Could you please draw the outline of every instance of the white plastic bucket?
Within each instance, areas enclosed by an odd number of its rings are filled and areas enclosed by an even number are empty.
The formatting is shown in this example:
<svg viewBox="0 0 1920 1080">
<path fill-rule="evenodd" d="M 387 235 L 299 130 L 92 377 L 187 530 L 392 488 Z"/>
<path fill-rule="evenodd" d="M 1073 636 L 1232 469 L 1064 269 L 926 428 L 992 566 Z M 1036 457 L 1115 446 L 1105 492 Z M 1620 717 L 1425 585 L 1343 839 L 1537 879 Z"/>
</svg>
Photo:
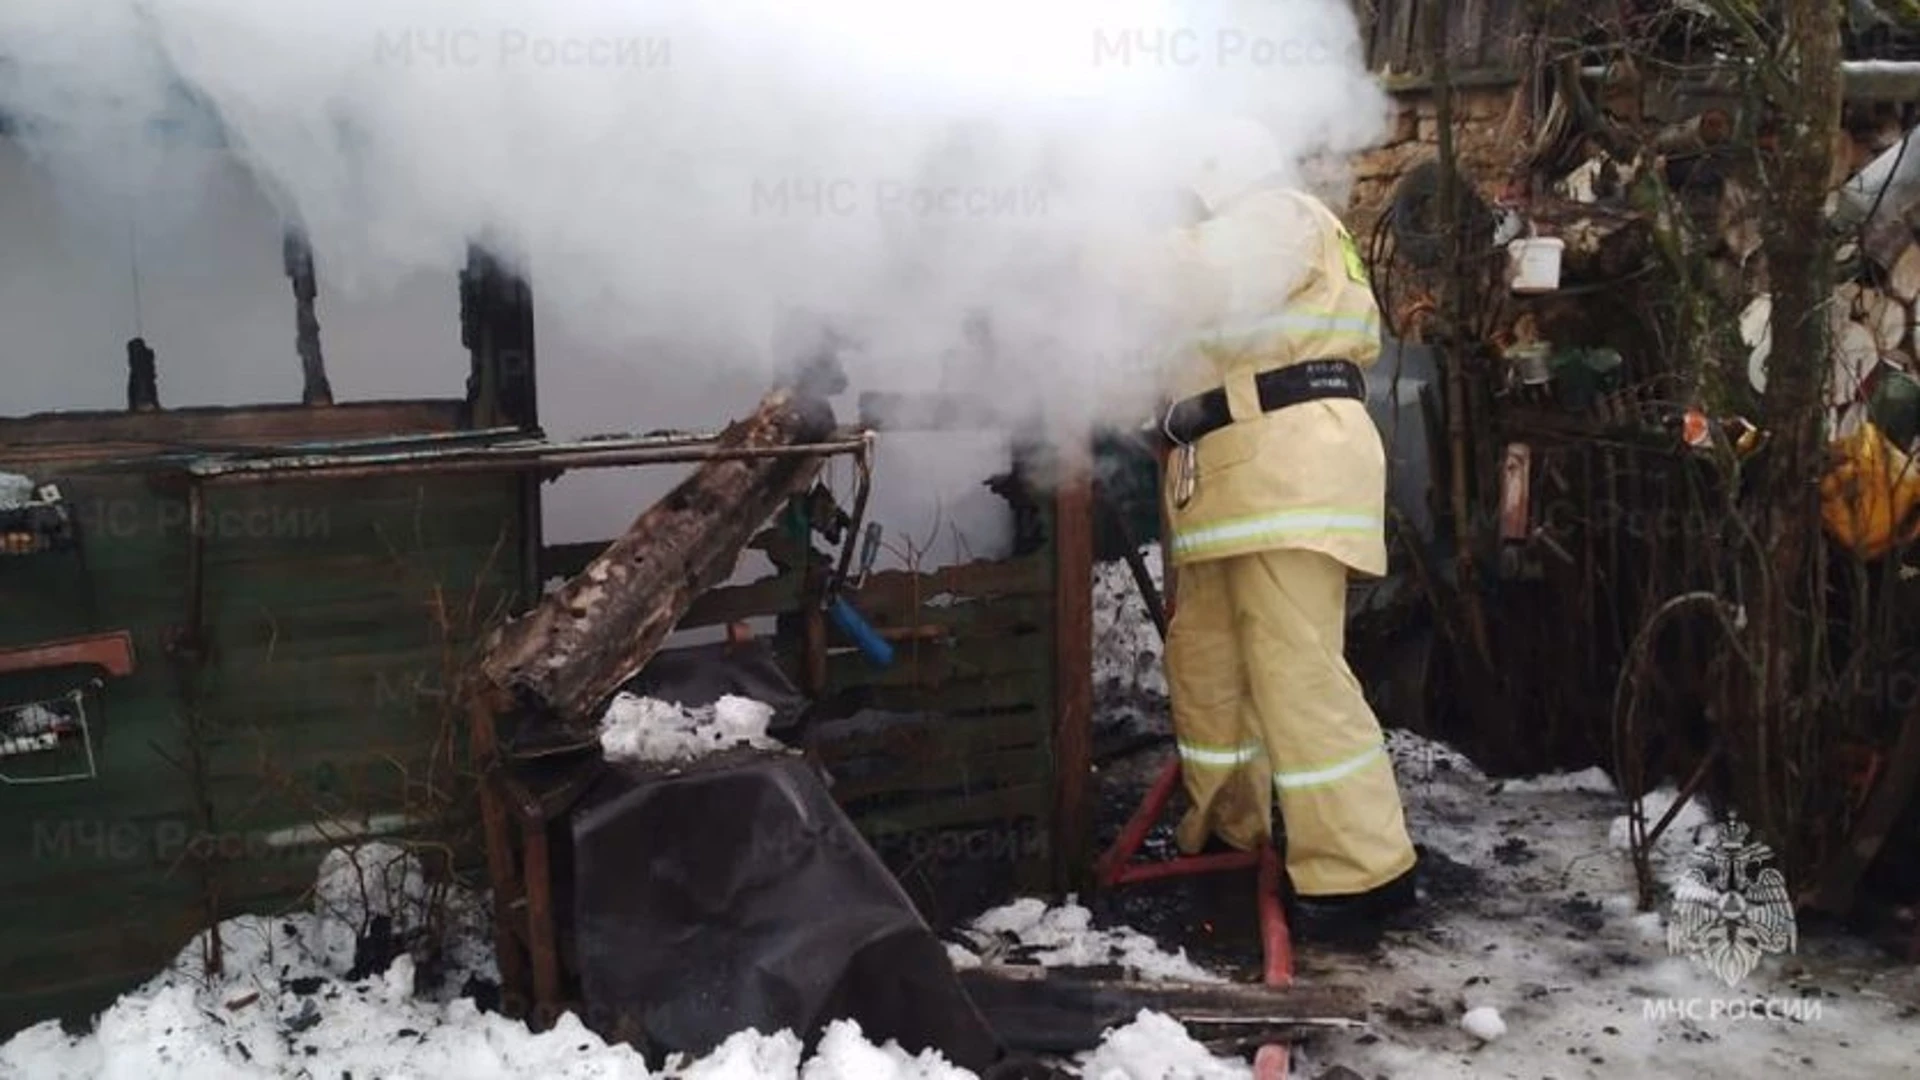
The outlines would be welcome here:
<svg viewBox="0 0 1920 1080">
<path fill-rule="evenodd" d="M 1544 293 L 1559 289 L 1565 244 L 1562 239 L 1549 237 L 1532 237 L 1514 240 L 1508 245 L 1512 272 L 1511 290 L 1516 293 Z"/>
<path fill-rule="evenodd" d="M 1549 343 L 1532 343 L 1510 347 L 1505 354 L 1512 367 L 1515 376 L 1520 383 L 1527 386 L 1540 386 L 1548 384 L 1551 380 L 1550 358 L 1552 347 Z"/>
</svg>

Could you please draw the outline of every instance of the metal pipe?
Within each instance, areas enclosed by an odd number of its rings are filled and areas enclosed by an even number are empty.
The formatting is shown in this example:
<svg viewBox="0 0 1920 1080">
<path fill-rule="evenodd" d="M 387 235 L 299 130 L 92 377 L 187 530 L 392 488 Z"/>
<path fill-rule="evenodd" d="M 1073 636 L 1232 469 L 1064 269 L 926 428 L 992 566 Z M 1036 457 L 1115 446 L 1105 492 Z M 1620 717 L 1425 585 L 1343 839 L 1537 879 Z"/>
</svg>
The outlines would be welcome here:
<svg viewBox="0 0 1920 1080">
<path fill-rule="evenodd" d="M 1843 96 L 1848 100 L 1859 102 L 1905 102 L 1920 101 L 1920 61 L 1850 60 L 1840 64 L 1843 81 Z M 1730 90 L 1738 73 L 1732 63 L 1717 65 L 1713 74 L 1726 76 L 1724 80 L 1709 77 L 1706 81 L 1711 85 L 1723 84 Z M 1606 65 L 1590 65 L 1579 69 L 1580 76 L 1586 81 L 1602 81 L 1608 77 L 1611 68 Z"/>
<path fill-rule="evenodd" d="M 217 462 L 188 466 L 190 474 L 213 483 L 257 483 L 293 479 L 360 479 L 427 474 L 507 473 L 553 469 L 609 468 L 639 465 L 830 456 L 863 452 L 868 443 L 863 439 L 842 439 L 818 443 L 761 447 L 699 447 L 679 445 L 600 450 L 516 449 L 509 453 L 461 455 L 389 455 L 250 460 L 238 462 Z"/>
<path fill-rule="evenodd" d="M 862 434 L 856 459 L 859 477 L 853 510 L 847 527 L 848 533 L 832 578 L 822 596 L 822 608 L 830 605 L 838 592 L 847 582 L 856 546 L 860 543 L 871 491 L 873 446 L 875 437 L 872 431 Z"/>
<path fill-rule="evenodd" d="M 1259 857 L 1257 902 L 1262 937 L 1264 962 L 1263 981 L 1268 987 L 1283 987 L 1292 985 L 1294 980 L 1294 960 L 1290 932 L 1280 900 L 1281 876 L 1280 855 L 1270 843 L 1260 848 Z"/>
<path fill-rule="evenodd" d="M 1135 864 L 1122 867 L 1113 876 L 1113 885 L 1126 885 L 1216 873 L 1234 872 L 1257 868 L 1260 857 L 1256 852 L 1231 852 L 1176 857 L 1165 861 Z"/>
<path fill-rule="evenodd" d="M 666 450 L 714 444 L 722 437 L 716 434 L 676 434 L 672 435 L 577 440 L 559 443 L 523 438 L 474 445 L 440 446 L 430 445 L 410 446 L 375 453 L 343 453 L 333 444 L 311 444 L 312 452 L 303 453 L 293 448 L 222 457 L 206 455 L 189 467 L 203 476 L 260 469 L 274 470 L 301 467 L 314 463 L 366 465 L 430 460 L 494 459 L 543 454 L 609 454 L 635 450 Z M 374 441 L 358 445 L 379 446 L 382 442 Z"/>
</svg>

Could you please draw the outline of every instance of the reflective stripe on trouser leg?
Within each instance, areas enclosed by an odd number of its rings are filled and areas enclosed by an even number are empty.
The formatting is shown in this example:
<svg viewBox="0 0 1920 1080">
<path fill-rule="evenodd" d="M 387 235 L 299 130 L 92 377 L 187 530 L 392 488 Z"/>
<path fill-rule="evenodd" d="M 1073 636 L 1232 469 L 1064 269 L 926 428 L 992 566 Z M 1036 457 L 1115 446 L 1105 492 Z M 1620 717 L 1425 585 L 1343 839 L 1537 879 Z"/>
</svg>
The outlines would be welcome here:
<svg viewBox="0 0 1920 1080">
<path fill-rule="evenodd" d="M 1182 782 L 1192 807 L 1176 828 L 1177 846 L 1188 855 L 1201 849 L 1211 833 L 1243 851 L 1268 841 L 1271 831 L 1271 767 L 1257 730 L 1224 563 L 1205 562 L 1181 568 L 1176 580 L 1177 595 L 1166 648 L 1174 730 L 1179 745 Z"/>
<path fill-rule="evenodd" d="M 1410 869 L 1415 860 L 1392 767 L 1384 749 L 1381 729 L 1343 655 L 1347 568 L 1332 558 L 1314 551 L 1282 550 L 1224 560 L 1239 612 L 1246 656 L 1259 658 L 1249 669 L 1250 692 L 1258 706 L 1286 837 L 1287 870 L 1295 888 L 1302 895 L 1335 895 L 1361 892 L 1382 885 Z"/>
</svg>

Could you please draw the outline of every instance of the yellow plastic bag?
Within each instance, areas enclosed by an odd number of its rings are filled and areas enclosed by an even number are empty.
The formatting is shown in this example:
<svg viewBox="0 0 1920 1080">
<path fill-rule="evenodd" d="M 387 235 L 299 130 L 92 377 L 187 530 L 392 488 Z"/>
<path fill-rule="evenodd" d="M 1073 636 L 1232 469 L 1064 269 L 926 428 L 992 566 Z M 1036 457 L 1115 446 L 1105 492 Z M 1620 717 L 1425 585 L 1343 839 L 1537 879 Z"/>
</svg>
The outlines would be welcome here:
<svg viewBox="0 0 1920 1080">
<path fill-rule="evenodd" d="M 1910 543 L 1920 536 L 1920 465 L 1887 440 L 1877 427 L 1868 422 L 1857 433 L 1832 443 L 1834 463 L 1821 483 L 1822 517 L 1829 536 L 1865 560 L 1877 560 L 1899 543 Z"/>
</svg>

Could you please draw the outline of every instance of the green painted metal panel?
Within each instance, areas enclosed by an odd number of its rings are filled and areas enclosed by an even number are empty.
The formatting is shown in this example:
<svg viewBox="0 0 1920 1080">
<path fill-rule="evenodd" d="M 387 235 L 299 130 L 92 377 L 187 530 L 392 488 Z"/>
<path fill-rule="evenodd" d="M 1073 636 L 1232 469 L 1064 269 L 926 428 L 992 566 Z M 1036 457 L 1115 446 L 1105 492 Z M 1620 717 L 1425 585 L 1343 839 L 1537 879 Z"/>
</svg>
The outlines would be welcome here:
<svg viewBox="0 0 1920 1080">
<path fill-rule="evenodd" d="M 41 462 L 26 471 L 37 480 L 58 480 L 80 517 L 85 559 L 61 555 L 0 559 L 0 647 L 108 629 L 129 629 L 135 640 L 137 671 L 103 689 L 104 721 L 96 730 L 99 777 L 91 782 L 0 789 L 0 1018 L 0 1034 L 51 1014 L 79 1019 L 151 974 L 205 926 L 211 893 L 222 916 L 294 903 L 310 883 L 332 819 L 426 811 L 460 797 L 457 754 L 445 728 L 446 684 L 485 622 L 514 605 L 524 590 L 520 488 L 513 478 L 463 476 L 209 486 L 203 527 L 201 616 L 208 659 L 184 696 L 165 645 L 187 621 L 193 535 L 184 488 L 153 473 L 79 471 Z M 73 682 L 69 676 L 0 678 L 0 702 L 23 700 Z M 421 828 L 443 833 L 451 827 L 434 819 Z"/>
</svg>

